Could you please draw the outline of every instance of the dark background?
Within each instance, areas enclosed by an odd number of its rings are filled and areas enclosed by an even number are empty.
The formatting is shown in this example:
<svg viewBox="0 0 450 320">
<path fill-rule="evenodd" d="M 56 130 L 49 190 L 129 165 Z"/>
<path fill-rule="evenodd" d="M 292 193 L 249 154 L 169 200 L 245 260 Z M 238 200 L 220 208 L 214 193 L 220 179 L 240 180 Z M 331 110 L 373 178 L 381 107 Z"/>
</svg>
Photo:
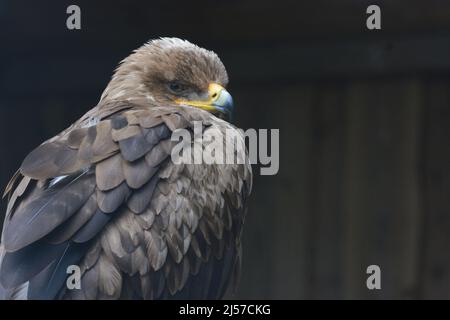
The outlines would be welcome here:
<svg viewBox="0 0 450 320">
<path fill-rule="evenodd" d="M 450 104 L 450 2 L 433 0 L 385 1 L 344 0 L 288 1 L 243 0 L 211 1 L 0 1 L 0 185 L 4 186 L 31 149 L 63 129 L 96 104 L 117 63 L 145 41 L 160 36 L 177 36 L 218 52 L 227 67 L 231 79 L 230 90 L 238 107 L 237 124 L 243 128 L 280 128 L 280 172 L 274 176 L 256 176 L 244 236 L 244 259 L 241 285 L 234 298 L 258 299 L 339 298 L 450 298 Z M 366 7 L 371 4 L 380 4 L 382 12 L 382 31 L 366 30 Z M 66 28 L 66 9 L 69 4 L 79 4 L 82 14 L 82 31 L 71 31 Z M 366 288 L 366 267 L 372 264 L 380 265 L 382 274 L 382 289 L 371 291 Z"/>
</svg>

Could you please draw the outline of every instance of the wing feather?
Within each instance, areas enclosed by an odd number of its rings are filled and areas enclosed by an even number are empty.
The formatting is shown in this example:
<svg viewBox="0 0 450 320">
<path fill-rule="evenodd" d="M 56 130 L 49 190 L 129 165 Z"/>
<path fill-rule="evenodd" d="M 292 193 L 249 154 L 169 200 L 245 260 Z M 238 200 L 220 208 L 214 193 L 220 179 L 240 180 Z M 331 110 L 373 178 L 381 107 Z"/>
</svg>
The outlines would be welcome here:
<svg viewBox="0 0 450 320">
<path fill-rule="evenodd" d="M 221 298 L 228 287 L 233 274 L 237 272 L 240 248 L 240 233 L 244 215 L 242 209 L 251 188 L 251 168 L 247 165 L 233 165 L 221 167 L 198 165 L 175 165 L 168 159 L 175 142 L 169 140 L 171 132 L 180 128 L 192 129 L 193 121 L 202 120 L 205 131 L 213 127 L 225 130 L 234 127 L 202 110 L 176 107 L 161 108 L 122 102 L 94 109 L 65 131 L 39 146 L 26 157 L 19 172 L 5 190 L 11 196 L 9 221 L 5 222 L 3 241 L 6 251 L 0 267 L 0 285 L 9 288 L 18 288 L 29 281 L 28 296 L 38 298 L 97 299 L 137 298 Z M 79 263 L 82 268 L 82 290 L 64 290 L 67 265 Z M 18 185 L 20 174 L 24 176 Z"/>
</svg>

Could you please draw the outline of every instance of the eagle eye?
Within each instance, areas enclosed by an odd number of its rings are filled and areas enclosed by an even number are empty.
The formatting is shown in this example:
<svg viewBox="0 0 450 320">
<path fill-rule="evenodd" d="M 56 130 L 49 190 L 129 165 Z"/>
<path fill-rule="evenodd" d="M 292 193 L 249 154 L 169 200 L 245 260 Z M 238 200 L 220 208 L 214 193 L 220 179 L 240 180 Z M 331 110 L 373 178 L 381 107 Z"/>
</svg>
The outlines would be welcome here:
<svg viewBox="0 0 450 320">
<path fill-rule="evenodd" d="M 187 87 L 179 82 L 177 81 L 171 81 L 173 82 L 169 82 L 168 86 L 170 90 L 171 91 L 176 94 L 179 94 L 185 92 L 187 89 Z"/>
</svg>

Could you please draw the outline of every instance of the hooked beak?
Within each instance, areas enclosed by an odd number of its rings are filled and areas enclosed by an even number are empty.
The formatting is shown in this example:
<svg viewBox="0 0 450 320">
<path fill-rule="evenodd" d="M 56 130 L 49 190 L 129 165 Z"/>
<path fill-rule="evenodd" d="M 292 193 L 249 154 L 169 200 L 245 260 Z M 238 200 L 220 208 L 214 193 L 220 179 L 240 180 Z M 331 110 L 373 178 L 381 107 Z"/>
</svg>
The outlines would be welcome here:
<svg viewBox="0 0 450 320">
<path fill-rule="evenodd" d="M 199 108 L 210 112 L 214 114 L 224 116 L 227 120 L 231 120 L 234 112 L 234 108 L 233 101 L 232 97 L 227 90 L 220 85 L 215 83 L 211 83 L 208 88 L 208 96 L 206 100 L 193 100 L 177 99 L 176 103 L 183 105 L 187 105 Z"/>
</svg>

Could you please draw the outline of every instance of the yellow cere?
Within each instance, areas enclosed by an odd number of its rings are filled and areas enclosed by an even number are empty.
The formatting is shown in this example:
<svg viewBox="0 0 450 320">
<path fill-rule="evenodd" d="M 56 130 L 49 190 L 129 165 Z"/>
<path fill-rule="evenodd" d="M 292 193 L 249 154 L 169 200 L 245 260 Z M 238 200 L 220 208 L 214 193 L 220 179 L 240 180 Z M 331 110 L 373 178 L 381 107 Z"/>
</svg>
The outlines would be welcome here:
<svg viewBox="0 0 450 320">
<path fill-rule="evenodd" d="M 216 83 L 210 83 L 208 89 L 208 99 L 206 100 L 192 100 L 178 99 L 174 101 L 178 104 L 185 105 L 187 105 L 197 107 L 203 109 L 203 110 L 212 111 L 216 110 L 215 106 L 213 104 L 219 97 L 221 91 L 225 89 L 220 85 Z"/>
</svg>

